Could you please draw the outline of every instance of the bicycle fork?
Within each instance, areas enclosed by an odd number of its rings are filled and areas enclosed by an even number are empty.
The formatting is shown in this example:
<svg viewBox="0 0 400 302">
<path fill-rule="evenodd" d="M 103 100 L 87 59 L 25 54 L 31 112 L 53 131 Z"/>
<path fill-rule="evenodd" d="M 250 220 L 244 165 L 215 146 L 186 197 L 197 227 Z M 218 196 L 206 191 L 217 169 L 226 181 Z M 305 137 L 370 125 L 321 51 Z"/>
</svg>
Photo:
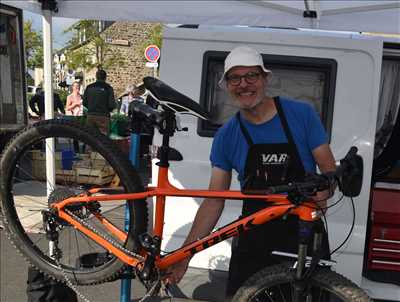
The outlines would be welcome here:
<svg viewBox="0 0 400 302">
<path fill-rule="evenodd" d="M 302 302 L 300 301 L 311 302 L 312 300 L 312 295 L 311 291 L 307 291 L 308 284 L 308 280 L 314 270 L 318 264 L 320 259 L 320 253 L 322 244 L 323 230 L 323 226 L 319 223 L 304 221 L 299 220 L 299 236 L 298 259 L 295 265 L 295 277 L 293 293 L 293 301 L 296 302 Z M 308 245 L 313 235 L 313 257 L 310 266 L 306 273 L 307 261 L 307 257 Z M 315 231 L 313 232 L 314 227 Z"/>
</svg>

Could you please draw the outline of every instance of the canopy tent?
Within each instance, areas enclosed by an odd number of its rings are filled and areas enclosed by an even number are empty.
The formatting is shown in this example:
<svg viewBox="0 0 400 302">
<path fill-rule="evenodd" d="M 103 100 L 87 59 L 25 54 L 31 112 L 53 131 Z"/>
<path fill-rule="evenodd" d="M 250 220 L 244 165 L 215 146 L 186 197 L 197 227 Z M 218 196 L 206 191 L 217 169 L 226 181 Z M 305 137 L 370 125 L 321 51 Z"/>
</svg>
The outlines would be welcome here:
<svg viewBox="0 0 400 302">
<path fill-rule="evenodd" d="M 400 33 L 400 1 L 338 1 L 316 0 L 292 1 L 246 1 L 242 0 L 230 1 L 106 1 L 85 0 L 79 1 L 56 0 L 58 12 L 53 12 L 53 16 L 70 18 L 108 20 L 129 20 L 168 23 L 184 24 L 237 25 L 257 26 L 317 28 L 327 30 L 351 31 L 360 32 Z M 42 4 L 32 0 L 20 0 L 16 1 L 2 0 L 3 3 L 31 11 L 42 15 Z"/>
<path fill-rule="evenodd" d="M 200 1 L 150 1 L 126 0 L 122 1 L 70 0 L 2 0 L 2 3 L 43 15 L 44 63 L 45 113 L 46 119 L 53 117 L 52 66 L 52 51 L 51 47 L 52 33 L 51 26 L 53 17 L 61 17 L 79 19 L 111 20 L 112 21 L 123 20 L 180 24 L 228 25 L 259 26 L 293 28 L 306 28 L 337 31 L 370 32 L 392 34 L 400 34 L 400 1 L 334 1 L 322 0 L 260 1 L 230 0 Z M 54 151 L 54 141 L 49 141 L 46 145 L 46 171 L 49 195 L 55 183 Z"/>
</svg>

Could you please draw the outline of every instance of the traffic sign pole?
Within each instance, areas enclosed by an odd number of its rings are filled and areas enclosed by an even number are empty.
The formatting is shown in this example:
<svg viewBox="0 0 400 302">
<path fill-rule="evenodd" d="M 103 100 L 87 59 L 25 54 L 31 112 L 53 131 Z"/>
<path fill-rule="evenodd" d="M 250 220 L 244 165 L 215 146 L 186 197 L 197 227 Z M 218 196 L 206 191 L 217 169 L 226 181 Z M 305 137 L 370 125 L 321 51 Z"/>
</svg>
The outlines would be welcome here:
<svg viewBox="0 0 400 302">
<path fill-rule="evenodd" d="M 146 63 L 146 67 L 152 67 L 153 69 L 153 76 L 156 77 L 157 77 L 157 72 L 158 64 L 157 62 L 160 56 L 160 49 L 155 45 L 150 45 L 146 47 L 144 54 L 145 57 L 148 62 Z"/>
</svg>

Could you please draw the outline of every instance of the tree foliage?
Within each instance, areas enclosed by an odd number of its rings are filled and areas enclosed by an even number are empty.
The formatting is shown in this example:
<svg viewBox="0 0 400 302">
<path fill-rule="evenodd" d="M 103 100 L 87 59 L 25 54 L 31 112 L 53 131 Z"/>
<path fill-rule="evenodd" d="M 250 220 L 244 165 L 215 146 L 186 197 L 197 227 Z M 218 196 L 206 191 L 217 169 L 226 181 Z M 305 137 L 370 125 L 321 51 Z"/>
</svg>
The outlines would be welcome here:
<svg viewBox="0 0 400 302">
<path fill-rule="evenodd" d="M 151 45 L 155 45 L 159 47 L 161 50 L 162 44 L 163 32 L 163 28 L 162 24 L 159 24 L 155 25 L 149 35 L 148 39 L 145 40 L 140 46 L 139 52 L 143 54 L 147 46 Z"/>
<path fill-rule="evenodd" d="M 98 21 L 90 20 L 82 20 L 75 23 L 64 31 L 72 33 L 72 37 L 67 43 L 67 47 L 66 58 L 68 67 L 76 70 L 77 68 L 88 69 L 100 66 L 106 69 L 116 64 L 122 62 L 118 50 L 112 48 L 105 40 L 99 31 Z"/>
<path fill-rule="evenodd" d="M 43 68 L 43 44 L 42 33 L 39 31 L 35 31 L 32 27 L 32 21 L 29 20 L 24 22 L 23 30 L 24 36 L 24 40 L 25 56 L 27 64 L 28 69 L 33 70 L 36 68 Z"/>
</svg>

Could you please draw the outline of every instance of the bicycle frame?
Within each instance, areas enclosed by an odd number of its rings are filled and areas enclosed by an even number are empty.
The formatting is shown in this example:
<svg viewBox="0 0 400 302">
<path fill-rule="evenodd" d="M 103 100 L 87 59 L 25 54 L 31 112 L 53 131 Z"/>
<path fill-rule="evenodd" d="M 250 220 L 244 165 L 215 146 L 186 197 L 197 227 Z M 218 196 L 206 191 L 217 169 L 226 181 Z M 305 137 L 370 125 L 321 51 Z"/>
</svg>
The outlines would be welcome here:
<svg viewBox="0 0 400 302">
<path fill-rule="evenodd" d="M 121 200 L 142 200 L 151 197 L 156 197 L 155 222 L 153 232 L 153 237 L 163 238 L 163 231 L 166 197 L 191 197 L 241 200 L 246 199 L 263 200 L 276 206 L 263 209 L 249 216 L 237 220 L 213 232 L 207 236 L 180 248 L 166 255 L 155 255 L 155 266 L 162 271 L 183 259 L 236 235 L 288 213 L 296 215 L 303 221 L 316 221 L 319 217 L 315 205 L 311 202 L 296 206 L 288 200 L 287 196 L 279 194 L 261 195 L 254 195 L 244 194 L 239 191 L 228 190 L 224 191 L 198 190 L 179 189 L 173 186 L 168 180 L 169 162 L 168 156 L 169 140 L 176 130 L 175 113 L 168 112 L 159 130 L 163 137 L 160 160 L 157 164 L 159 166 L 157 187 L 147 187 L 144 192 L 119 194 L 109 194 L 97 196 L 88 196 L 72 197 L 51 205 L 58 211 L 58 216 L 72 225 L 127 264 L 136 267 L 140 264 L 140 260 L 115 247 L 102 237 L 87 228 L 65 212 L 64 208 L 69 205 L 99 201 L 103 202 Z M 115 226 L 99 214 L 95 214 L 99 221 L 116 237 L 123 242 L 127 239 L 128 234 Z M 94 188 L 87 193 L 91 194 L 106 192 L 110 188 Z M 141 255 L 146 257 L 146 251 L 142 250 Z"/>
<path fill-rule="evenodd" d="M 214 231 L 209 235 L 194 242 L 184 246 L 164 256 L 157 255 L 155 262 L 155 266 L 161 270 L 163 270 L 187 257 L 195 254 L 220 242 L 231 237 L 236 236 L 258 225 L 261 225 L 271 220 L 289 213 L 299 216 L 299 219 L 305 221 L 314 221 L 318 219 L 318 215 L 314 204 L 310 202 L 303 203 L 302 205 L 296 206 L 288 200 L 287 196 L 281 194 L 259 195 L 250 195 L 237 191 L 232 190 L 220 191 L 179 189 L 173 186 L 168 179 L 168 167 L 160 167 L 158 175 L 158 185 L 155 187 L 149 187 L 144 192 L 117 194 L 108 194 L 96 196 L 87 196 L 71 197 L 51 206 L 58 210 L 58 216 L 69 223 L 127 264 L 135 267 L 141 262 L 136 258 L 115 247 L 98 235 L 78 222 L 64 211 L 64 208 L 69 205 L 87 203 L 98 201 L 106 202 L 119 200 L 123 201 L 128 200 L 140 200 L 152 197 L 156 198 L 155 222 L 154 224 L 153 235 L 163 239 L 163 231 L 166 197 L 191 197 L 212 198 L 231 199 L 235 200 L 250 199 L 261 200 L 273 204 L 274 206 L 263 209 L 249 216 L 237 220 Z M 95 214 L 97 218 L 115 237 L 124 242 L 129 234 L 118 228 L 99 214 Z M 100 192 L 106 192 L 111 188 L 97 188 L 89 190 L 89 194 L 94 194 Z"/>
</svg>

